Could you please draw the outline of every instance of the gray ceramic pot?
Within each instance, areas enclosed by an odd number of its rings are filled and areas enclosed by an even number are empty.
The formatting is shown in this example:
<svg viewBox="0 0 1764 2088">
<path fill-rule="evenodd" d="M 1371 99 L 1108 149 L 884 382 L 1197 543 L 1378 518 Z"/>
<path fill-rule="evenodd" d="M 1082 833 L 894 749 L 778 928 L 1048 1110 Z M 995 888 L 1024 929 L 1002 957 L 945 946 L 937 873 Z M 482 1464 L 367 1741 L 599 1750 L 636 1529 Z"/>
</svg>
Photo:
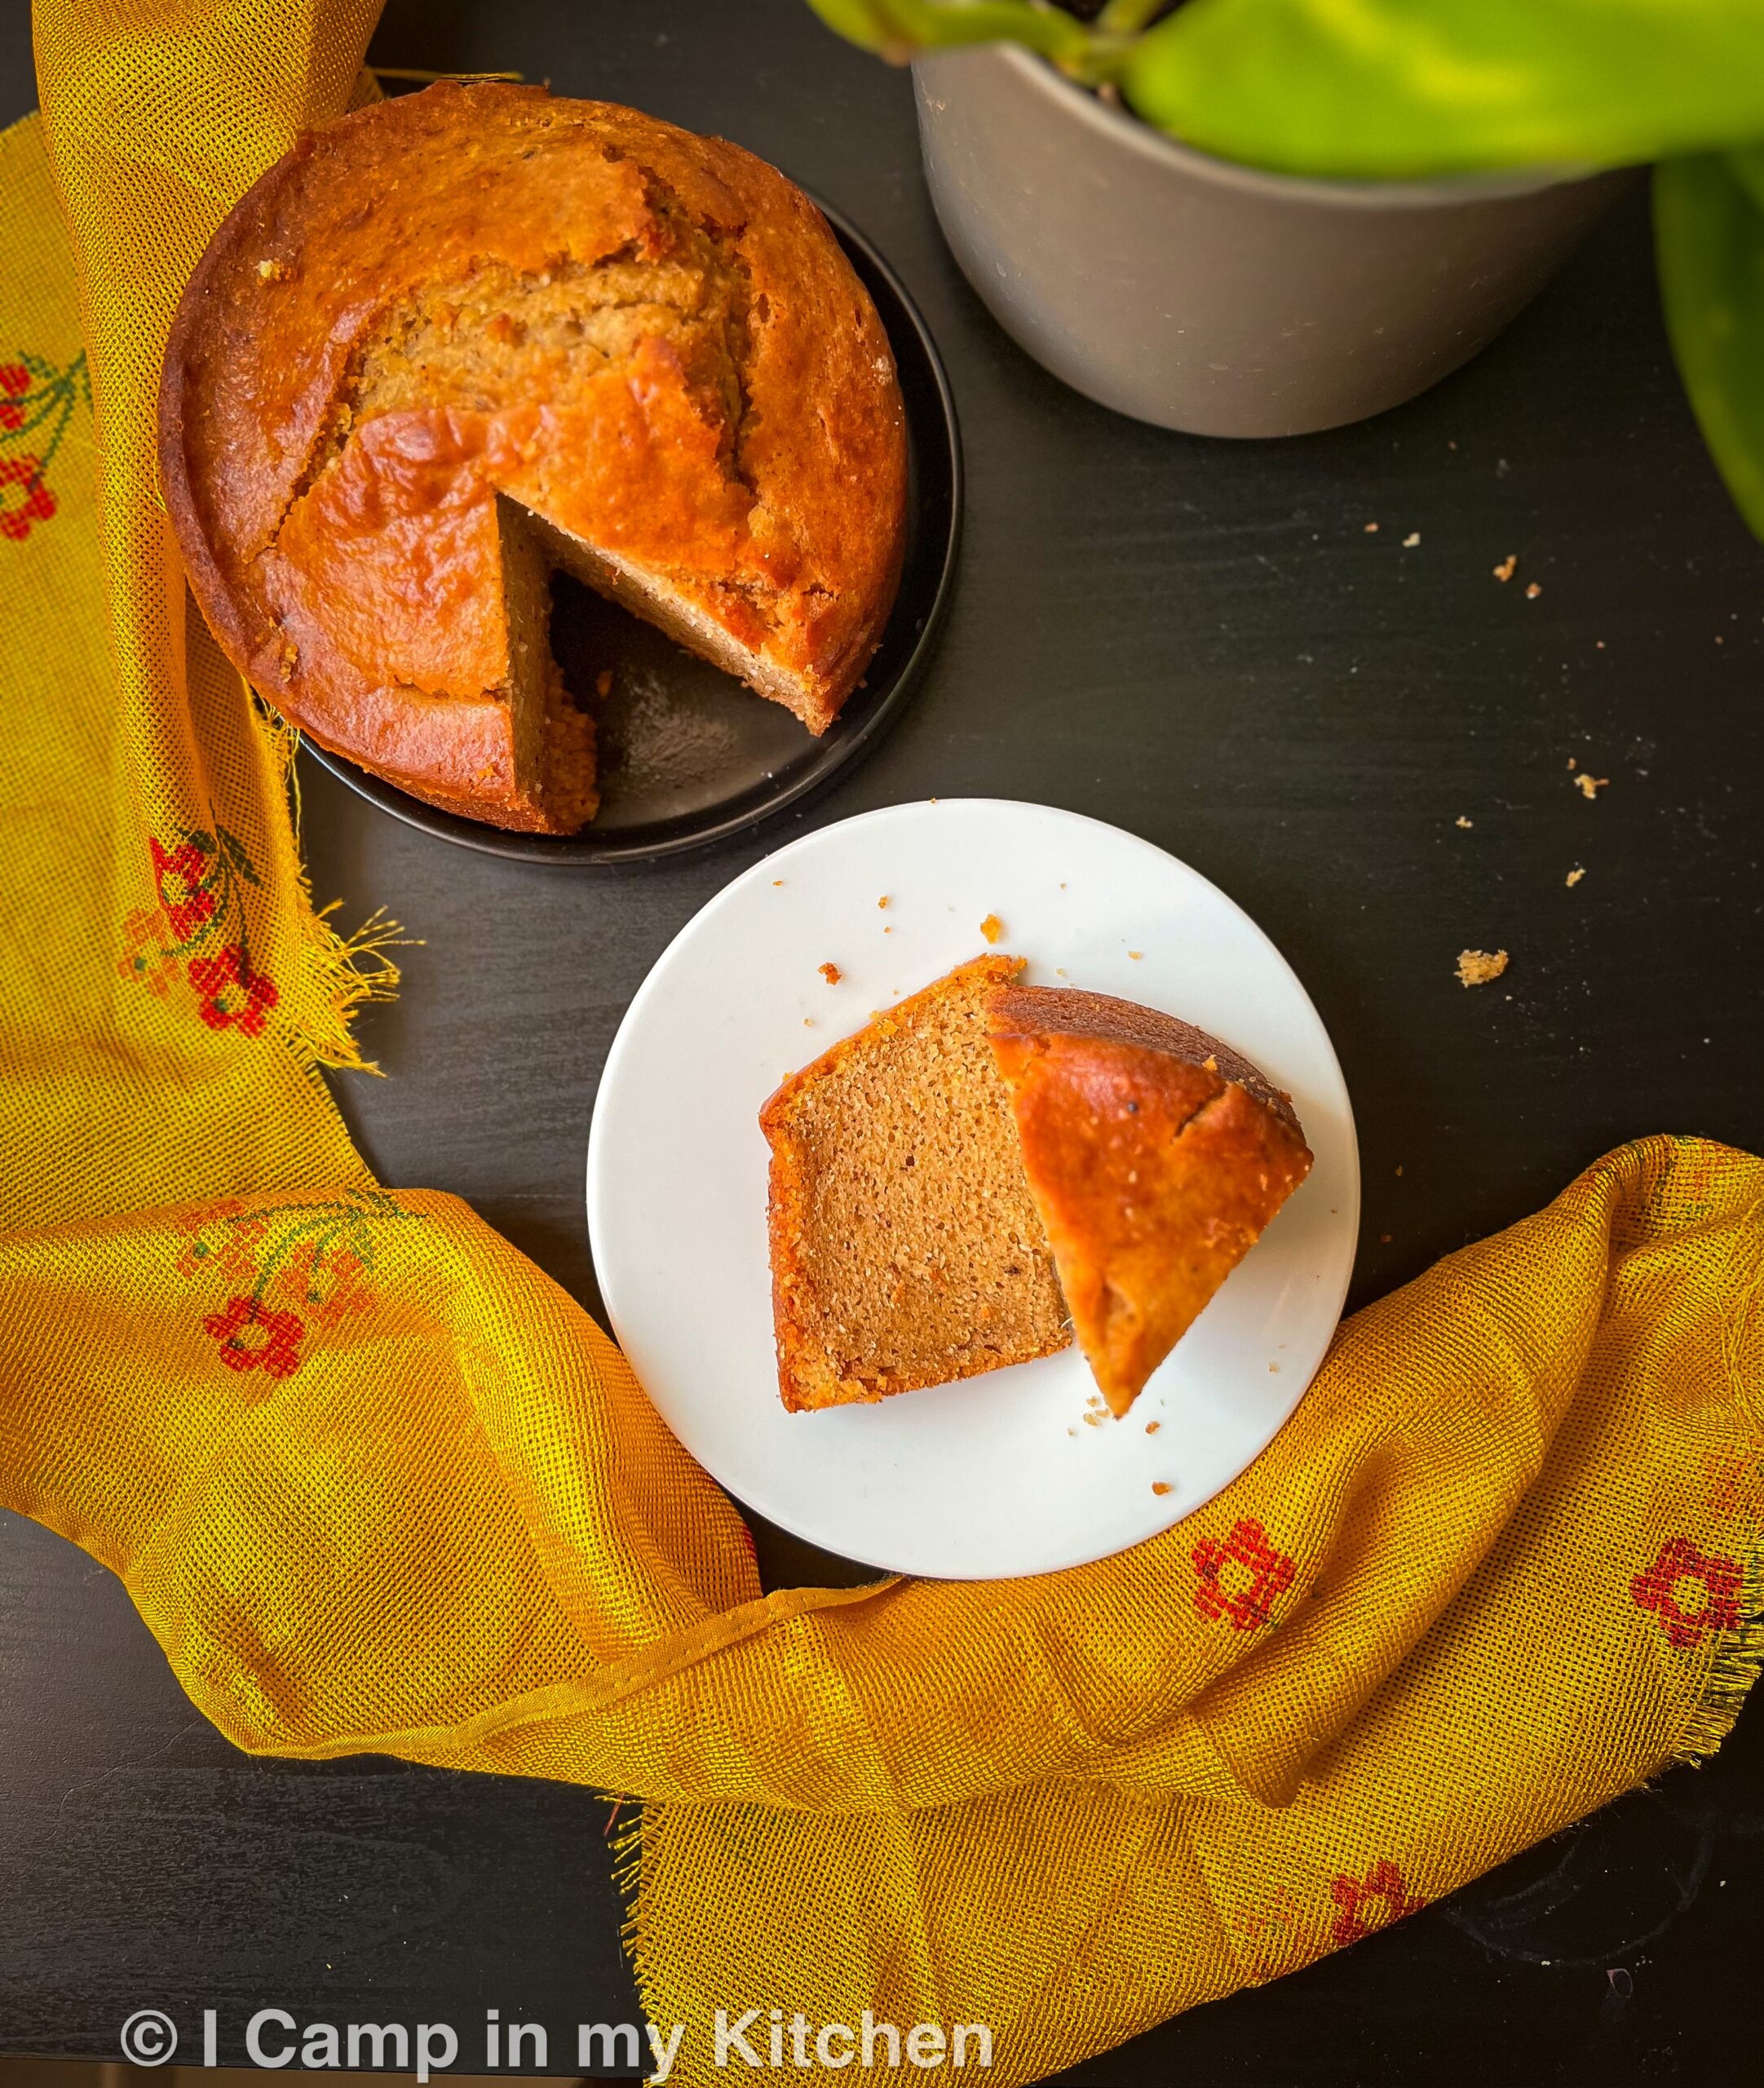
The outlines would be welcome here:
<svg viewBox="0 0 1764 2088">
<path fill-rule="evenodd" d="M 1522 177 L 1405 184 L 1315 181 L 1266 174 L 1213 158 L 1174 142 L 1016 47 L 991 46 L 936 53 L 914 63 L 926 177 L 945 237 L 969 280 L 1009 333 L 1053 374 L 1107 406 L 1161 426 L 1221 436 L 1269 436 L 1311 431 L 1351 422 L 1404 401 L 1471 357 L 1542 285 L 1633 175 L 1628 171 L 1573 179 Z"/>
</svg>

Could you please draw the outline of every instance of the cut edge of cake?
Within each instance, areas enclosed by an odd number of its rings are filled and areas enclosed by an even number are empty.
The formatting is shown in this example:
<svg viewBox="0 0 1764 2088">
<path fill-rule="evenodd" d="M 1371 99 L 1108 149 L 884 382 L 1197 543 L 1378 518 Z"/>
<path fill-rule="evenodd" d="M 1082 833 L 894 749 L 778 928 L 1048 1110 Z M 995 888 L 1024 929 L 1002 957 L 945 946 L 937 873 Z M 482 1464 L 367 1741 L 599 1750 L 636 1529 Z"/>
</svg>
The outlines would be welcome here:
<svg viewBox="0 0 1764 2088">
<path fill-rule="evenodd" d="M 768 1219 L 780 1392 L 785 1407 L 797 1412 L 881 1398 L 967 1378 L 1069 1347 L 1072 1334 L 1026 1178 L 1022 1178 L 1009 1099 L 993 1063 L 985 1010 L 986 996 L 1017 976 L 1023 961 L 1004 955 L 985 955 L 965 963 L 886 1011 L 784 1082 L 759 1113 L 771 1151 Z M 1036 1236 L 1005 1248 L 1006 1276 L 1029 1278 L 1029 1332 L 975 1326 L 966 1341 L 949 1346 L 935 1367 L 879 1365 L 857 1355 L 861 1340 L 849 1338 L 837 1350 L 828 1338 L 833 1286 L 816 1265 L 818 1166 L 805 1112 L 833 1077 L 962 996 L 971 997 L 984 1079 L 995 1081 L 1003 1138 L 999 1156 L 1013 1171 L 1011 1186 L 1023 1231 Z M 998 1235 L 984 1235 L 988 1251 L 998 1250 Z"/>
</svg>

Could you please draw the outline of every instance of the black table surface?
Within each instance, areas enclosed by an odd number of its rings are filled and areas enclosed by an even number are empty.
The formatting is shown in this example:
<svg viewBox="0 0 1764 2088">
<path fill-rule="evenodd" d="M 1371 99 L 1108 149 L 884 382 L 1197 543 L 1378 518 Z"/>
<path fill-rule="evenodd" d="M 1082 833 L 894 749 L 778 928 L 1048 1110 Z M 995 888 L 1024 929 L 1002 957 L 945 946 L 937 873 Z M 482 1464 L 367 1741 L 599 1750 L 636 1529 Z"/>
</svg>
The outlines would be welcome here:
<svg viewBox="0 0 1764 2088">
<path fill-rule="evenodd" d="M 1536 1206 L 1614 1144 L 1665 1129 L 1762 1146 L 1764 567 L 1702 451 L 1667 356 L 1638 191 L 1497 344 L 1420 400 L 1358 428 L 1252 446 L 1181 438 L 1111 416 L 1046 377 L 991 322 L 944 252 L 921 182 L 908 79 L 839 44 L 792 0 L 393 0 L 373 51 L 388 66 L 514 69 L 738 139 L 829 199 L 878 241 L 922 304 L 952 372 L 970 473 L 962 572 L 943 644 L 920 694 L 884 745 L 822 802 L 736 848 L 644 871 L 556 874 L 465 852 L 406 829 L 305 763 L 304 832 L 318 896 L 390 909 L 413 935 L 401 998 L 363 1024 L 388 1077 L 339 1083 L 351 1128 L 383 1179 L 457 1191 L 588 1304 L 596 1304 L 580 1185 L 595 1081 L 622 1010 L 669 937 L 733 874 L 803 828 L 896 800 L 970 794 L 1044 800 L 1122 825 L 1178 854 L 1243 902 L 1295 963 L 1331 1029 L 1358 1108 L 1366 1188 L 1355 1304 Z M 634 2015 L 599 1799 L 573 1789 L 353 1761 L 316 1767 L 238 1755 L 192 1711 L 116 1582 L 59 1538 L 0 1517 L 0 2052 L 108 2058 L 131 2010 L 162 2006 L 193 2037 L 202 2007 L 219 2009 L 226 2059 L 248 2008 L 274 2003 L 306 2019 L 471 2020 L 485 2006 L 554 2025 L 553 2063 L 572 2067 L 561 2025 Z M 1752 1711 L 1712 1767 L 1677 1772 L 1404 1924 L 1271 1987 L 1201 2009 L 1073 2071 L 1093 2084 L 1628 2083 L 1745 2069 L 1754 2041 L 1746 1978 L 1764 1904 L 1764 1710 Z M 33 103 L 24 7 L 10 0 L 0 24 L 0 120 Z M 1465 945 L 1512 952 L 1504 980 L 1466 993 L 1452 972 Z M 842 1570 L 762 1532 L 774 1581 Z M 1590 803 L 1574 787 L 1570 758 L 1609 783 Z"/>
</svg>

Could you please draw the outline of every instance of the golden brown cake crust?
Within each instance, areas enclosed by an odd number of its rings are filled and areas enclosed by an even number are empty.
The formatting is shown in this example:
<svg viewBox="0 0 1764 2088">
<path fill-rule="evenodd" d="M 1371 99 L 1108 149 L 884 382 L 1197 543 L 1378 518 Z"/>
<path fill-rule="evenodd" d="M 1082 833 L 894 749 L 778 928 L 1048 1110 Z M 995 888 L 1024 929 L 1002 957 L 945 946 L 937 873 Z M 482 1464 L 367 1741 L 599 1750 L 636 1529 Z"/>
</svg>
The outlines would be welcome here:
<svg viewBox="0 0 1764 2088">
<path fill-rule="evenodd" d="M 1054 1033 L 1133 1046 L 1204 1068 L 1209 1060 L 1223 1082 L 1236 1082 L 1298 1133 L 1300 1126 L 1290 1099 L 1244 1055 L 1197 1027 L 1144 1005 L 1081 989 L 1013 986 L 993 994 L 988 1006 L 994 1038 L 1017 1035 L 1033 1037 Z"/>
<path fill-rule="evenodd" d="M 268 171 L 227 219 L 183 297 L 167 352 L 160 411 L 164 492 L 199 604 L 226 652 L 252 682 L 314 738 L 437 803 L 508 826 L 550 826 L 506 700 L 524 639 L 502 617 L 497 517 L 502 496 L 663 591 L 708 648 L 732 647 L 755 664 L 749 677 L 823 731 L 857 681 L 881 633 L 897 582 L 905 515 L 906 433 L 891 354 L 874 309 L 819 213 L 781 175 L 741 149 L 612 104 L 555 99 L 539 88 L 445 84 L 354 113 L 307 139 Z"/>
<path fill-rule="evenodd" d="M 1195 1027 L 1137 1005 L 1085 992 L 1008 986 L 988 997 L 993 1049 L 1012 1098 L 1026 1171 L 1050 1242 L 1077 1338 L 1113 1413 L 1124 1415 L 1148 1378 L 1310 1169 L 1312 1161 L 1289 1099 L 1240 1054 Z"/>
</svg>

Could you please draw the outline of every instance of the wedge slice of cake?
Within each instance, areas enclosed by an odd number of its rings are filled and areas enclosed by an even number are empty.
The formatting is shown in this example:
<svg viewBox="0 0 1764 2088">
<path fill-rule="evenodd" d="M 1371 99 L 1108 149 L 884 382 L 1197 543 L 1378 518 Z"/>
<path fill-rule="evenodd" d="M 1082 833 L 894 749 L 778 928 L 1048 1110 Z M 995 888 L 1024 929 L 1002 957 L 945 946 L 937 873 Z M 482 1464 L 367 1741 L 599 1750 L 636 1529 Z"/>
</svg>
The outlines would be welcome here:
<svg viewBox="0 0 1764 2088">
<path fill-rule="evenodd" d="M 987 995 L 987 1015 L 997 1064 L 1010 1093 L 1022 1163 L 1051 1249 L 1077 1341 L 1112 1412 L 1120 1417 L 1310 1170 L 1312 1159 L 1289 1099 L 1240 1054 L 1193 1026 L 1136 1004 L 1089 993 L 1006 985 Z"/>
<path fill-rule="evenodd" d="M 964 965 L 888 1011 L 782 1084 L 760 1115 L 771 1149 L 769 1220 L 780 1396 L 792 1411 L 883 1398 L 1052 1353 L 1077 1339 L 1112 1413 L 1121 1417 L 1312 1165 L 1292 1102 L 1242 1055 L 1196 1028 L 1146 1007 L 1094 993 L 1019 986 L 1020 959 L 990 955 Z"/>
<path fill-rule="evenodd" d="M 1023 968 L 1017 958 L 988 956 L 962 967 L 888 1011 L 784 1082 L 759 1118 L 771 1148 L 769 1218 L 780 1387 L 785 1405 L 797 1411 L 864 1400 L 962 1378 L 1055 1351 L 1072 1340 L 1047 1238 L 1025 1174 L 1009 1095 L 990 1042 L 987 1000 Z"/>
</svg>

